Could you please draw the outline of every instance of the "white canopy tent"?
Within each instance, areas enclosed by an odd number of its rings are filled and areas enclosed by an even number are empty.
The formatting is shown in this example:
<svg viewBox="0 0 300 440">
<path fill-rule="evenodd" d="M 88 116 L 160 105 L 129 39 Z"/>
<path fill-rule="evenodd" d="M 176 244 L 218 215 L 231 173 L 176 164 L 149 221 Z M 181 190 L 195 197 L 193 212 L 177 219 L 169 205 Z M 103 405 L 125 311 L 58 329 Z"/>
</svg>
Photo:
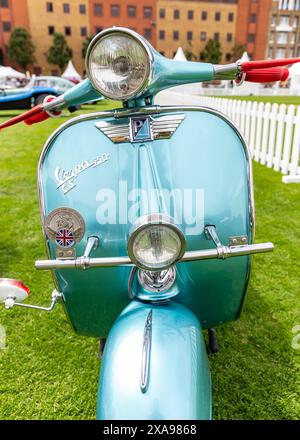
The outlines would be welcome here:
<svg viewBox="0 0 300 440">
<path fill-rule="evenodd" d="M 194 83 L 190 84 L 186 84 L 181 86 L 178 86 L 172 89 L 173 91 L 178 93 L 182 93 L 186 95 L 197 95 L 202 92 L 201 91 L 202 87 L 202 83 Z M 176 61 L 181 61 L 186 62 L 188 61 L 186 57 L 182 48 L 183 47 L 178 47 L 177 51 L 173 59 Z"/>
<path fill-rule="evenodd" d="M 182 48 L 183 47 L 178 47 L 177 51 L 174 57 L 174 60 L 181 61 L 187 61 L 187 59 Z"/>
<path fill-rule="evenodd" d="M 26 75 L 10 67 L 0 66 L 0 77 L 3 78 L 13 78 L 22 79 L 26 77 Z"/>
<path fill-rule="evenodd" d="M 79 73 L 76 70 L 71 60 L 70 60 L 65 71 L 62 75 L 62 79 L 63 78 L 67 79 L 75 83 L 77 83 L 81 81 L 81 77 Z"/>
<path fill-rule="evenodd" d="M 289 68 L 290 76 L 290 94 L 293 95 L 300 95 L 300 62 L 294 64 Z"/>
</svg>

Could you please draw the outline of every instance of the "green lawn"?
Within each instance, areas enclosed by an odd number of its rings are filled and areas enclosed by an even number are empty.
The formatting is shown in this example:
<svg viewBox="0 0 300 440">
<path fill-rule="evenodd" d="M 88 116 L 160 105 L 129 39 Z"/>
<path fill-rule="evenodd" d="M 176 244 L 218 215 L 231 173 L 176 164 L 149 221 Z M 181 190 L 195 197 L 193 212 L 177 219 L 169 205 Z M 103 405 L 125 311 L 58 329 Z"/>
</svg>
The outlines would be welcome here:
<svg viewBox="0 0 300 440">
<path fill-rule="evenodd" d="M 257 226 L 256 241 L 272 241 L 277 245 L 274 253 L 254 257 L 252 277 L 242 317 L 238 322 L 230 323 L 218 329 L 220 352 L 211 357 L 214 400 L 214 419 L 299 419 L 300 415 L 300 350 L 290 348 L 293 337 L 292 328 L 300 323 L 299 296 L 300 226 L 300 185 L 285 185 L 281 183 L 281 175 L 263 166 L 254 164 Z M 73 333 L 59 305 L 52 314 L 16 308 L 10 311 L 0 310 L 0 322 L 7 330 L 7 350 L 0 350 L 0 419 L 93 419 L 95 415 L 99 362 L 97 358 L 98 344 L 97 340 L 80 337 Z M 0 133 L 0 276 L 22 279 L 31 289 L 33 303 L 48 304 L 53 287 L 50 274 L 45 272 L 37 272 L 34 268 L 34 261 L 45 256 L 40 224 L 36 186 L 36 167 L 41 147 L 49 135 L 64 119 L 50 119 L 41 125 L 30 128 L 23 124 Z M 96 106 L 85 107 L 85 111 L 108 108 L 106 103 Z"/>
<path fill-rule="evenodd" d="M 300 96 L 247 96 L 241 96 L 229 95 L 227 96 L 218 96 L 216 97 L 222 98 L 240 100 L 254 101 L 267 103 L 268 102 L 272 103 L 284 104 L 288 105 L 291 104 L 296 105 L 300 105 Z"/>
</svg>

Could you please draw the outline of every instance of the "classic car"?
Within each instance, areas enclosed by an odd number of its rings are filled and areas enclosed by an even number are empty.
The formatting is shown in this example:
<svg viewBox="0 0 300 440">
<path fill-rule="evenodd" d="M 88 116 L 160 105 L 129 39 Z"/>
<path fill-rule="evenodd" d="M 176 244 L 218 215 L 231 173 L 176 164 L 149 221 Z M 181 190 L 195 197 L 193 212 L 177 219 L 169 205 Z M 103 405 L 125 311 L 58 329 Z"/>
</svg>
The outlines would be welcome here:
<svg viewBox="0 0 300 440">
<path fill-rule="evenodd" d="M 23 109 L 28 109 L 44 101 L 45 97 L 49 95 L 57 96 L 63 94 L 65 91 L 74 86 L 73 82 L 57 77 L 33 77 L 25 87 L 13 88 L 5 88 L 0 86 L 0 110 Z"/>
</svg>

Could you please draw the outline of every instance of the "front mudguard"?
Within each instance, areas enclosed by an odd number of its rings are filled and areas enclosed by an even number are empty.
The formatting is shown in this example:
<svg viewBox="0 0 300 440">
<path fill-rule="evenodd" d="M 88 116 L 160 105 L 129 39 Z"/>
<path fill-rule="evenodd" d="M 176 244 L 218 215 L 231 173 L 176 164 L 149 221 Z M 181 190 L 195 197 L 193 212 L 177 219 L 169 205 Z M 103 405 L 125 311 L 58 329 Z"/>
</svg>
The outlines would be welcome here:
<svg viewBox="0 0 300 440">
<path fill-rule="evenodd" d="M 127 419 L 160 420 L 165 419 L 176 420 L 211 419 L 211 382 L 205 343 L 203 337 L 200 324 L 196 316 L 187 308 L 177 303 L 171 301 L 159 304 L 152 304 L 132 301 L 124 310 L 114 324 L 108 336 L 103 356 L 100 375 L 97 418 L 102 420 Z M 141 384 L 142 371 L 145 360 L 143 356 L 143 343 L 149 315 L 151 319 L 151 327 L 150 338 L 148 386 L 143 390 Z"/>
</svg>

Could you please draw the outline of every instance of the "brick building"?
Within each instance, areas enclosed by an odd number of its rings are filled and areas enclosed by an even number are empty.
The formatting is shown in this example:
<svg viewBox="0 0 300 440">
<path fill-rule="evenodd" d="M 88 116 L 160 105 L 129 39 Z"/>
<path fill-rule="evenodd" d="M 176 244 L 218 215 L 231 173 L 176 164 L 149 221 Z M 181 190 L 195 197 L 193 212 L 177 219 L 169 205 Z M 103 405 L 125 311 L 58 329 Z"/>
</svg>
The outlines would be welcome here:
<svg viewBox="0 0 300 440">
<path fill-rule="evenodd" d="M 31 36 L 36 47 L 35 56 L 37 61 L 35 67 L 35 73 L 60 73 L 58 67 L 49 65 L 46 61 L 45 53 L 52 44 L 54 31 L 65 35 L 68 45 L 72 50 L 74 63 L 78 71 L 82 72 L 84 68 L 84 60 L 82 56 L 82 44 L 85 39 L 90 33 L 90 29 L 88 9 L 88 0 L 71 0 L 63 2 L 59 0 L 44 1 L 38 0 L 27 0 L 27 8 L 29 19 Z"/>
<path fill-rule="evenodd" d="M 195 59 L 200 59 L 200 53 L 204 48 L 208 40 L 212 39 L 220 41 L 223 58 L 223 62 L 229 61 L 233 45 L 234 47 L 236 24 L 238 7 L 237 0 L 158 0 L 157 9 L 157 49 L 166 56 L 172 58 L 180 45 L 185 52 L 193 54 Z"/>
<path fill-rule="evenodd" d="M 299 25 L 300 21 L 300 0 L 279 0 L 273 1 L 272 12 L 270 19 L 269 31 L 267 45 L 268 45 L 267 56 L 273 58 L 300 57 L 300 29 Z"/>
<path fill-rule="evenodd" d="M 36 48 L 35 54 L 36 62 L 31 70 L 38 74 L 59 74 L 58 67 L 47 64 L 45 53 L 52 44 L 54 31 L 65 35 L 67 42 L 73 53 L 73 62 L 77 70 L 82 73 L 84 69 L 84 60 L 82 56 L 82 45 L 87 36 L 93 35 L 105 28 L 113 26 L 124 26 L 135 30 L 146 37 L 155 47 L 156 39 L 155 21 L 156 17 L 156 0 L 80 0 L 0 0 L 0 55 L 4 64 L 8 64 L 7 45 L 12 30 L 16 27 L 24 27 L 29 30 Z"/>
<path fill-rule="evenodd" d="M 7 45 L 9 40 L 10 34 L 12 29 L 16 27 L 21 27 L 29 29 L 29 20 L 27 6 L 26 1 L 22 0 L 14 0 L 13 2 L 10 0 L 0 0 L 0 65 L 8 63 L 7 50 Z"/>
<path fill-rule="evenodd" d="M 59 73 L 57 67 L 47 63 L 45 53 L 52 43 L 54 31 L 63 33 L 73 51 L 73 63 L 81 74 L 84 69 L 84 60 L 82 56 L 82 45 L 87 36 L 93 35 L 106 28 L 113 26 L 122 26 L 131 28 L 147 38 L 153 46 L 168 57 L 173 57 L 179 46 L 199 60 L 201 52 L 210 38 L 220 41 L 223 56 L 222 62 L 229 62 L 232 49 L 236 44 L 244 44 L 252 60 L 267 57 L 300 56 L 300 35 L 299 31 L 300 9 L 300 0 L 150 0 L 0 0 L 0 63 L 9 64 L 7 53 L 7 46 L 11 31 L 16 27 L 24 27 L 29 30 L 36 48 L 36 64 L 30 69 L 42 74 Z"/>
<path fill-rule="evenodd" d="M 95 0 L 90 0 L 90 21 L 92 34 L 96 34 L 103 29 L 115 26 L 127 27 L 136 31 L 150 41 L 154 47 L 156 44 L 156 30 L 155 26 L 156 20 L 156 8 L 157 0 L 107 0 L 103 1 Z"/>
<path fill-rule="evenodd" d="M 267 42 L 269 30 L 270 17 L 272 6 L 272 0 L 239 0 L 238 4 L 238 8 L 236 32 L 236 43 L 245 44 L 249 57 L 253 60 L 264 59 L 267 54 Z"/>
</svg>

